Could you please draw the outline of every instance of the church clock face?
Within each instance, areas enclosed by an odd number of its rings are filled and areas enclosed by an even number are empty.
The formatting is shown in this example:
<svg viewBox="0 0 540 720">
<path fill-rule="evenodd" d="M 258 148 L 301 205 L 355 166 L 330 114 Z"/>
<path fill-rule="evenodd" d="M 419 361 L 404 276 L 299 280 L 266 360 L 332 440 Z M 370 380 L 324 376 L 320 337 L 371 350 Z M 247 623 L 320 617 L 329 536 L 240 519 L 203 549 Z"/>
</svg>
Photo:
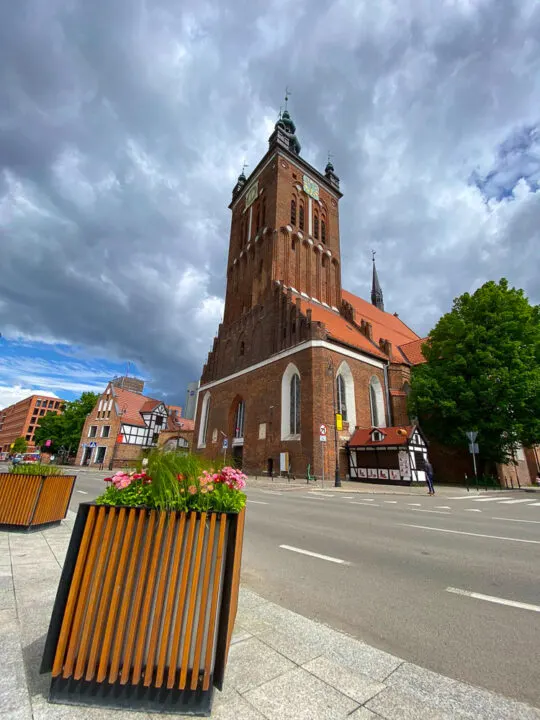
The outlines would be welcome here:
<svg viewBox="0 0 540 720">
<path fill-rule="evenodd" d="M 308 176 L 304 175 L 303 178 L 303 188 L 305 193 L 309 196 L 313 198 L 314 200 L 319 201 L 319 186 L 312 180 Z"/>
<path fill-rule="evenodd" d="M 258 181 L 256 181 L 248 190 L 246 194 L 245 205 L 245 209 L 249 208 L 250 205 L 257 199 L 258 195 Z"/>
</svg>

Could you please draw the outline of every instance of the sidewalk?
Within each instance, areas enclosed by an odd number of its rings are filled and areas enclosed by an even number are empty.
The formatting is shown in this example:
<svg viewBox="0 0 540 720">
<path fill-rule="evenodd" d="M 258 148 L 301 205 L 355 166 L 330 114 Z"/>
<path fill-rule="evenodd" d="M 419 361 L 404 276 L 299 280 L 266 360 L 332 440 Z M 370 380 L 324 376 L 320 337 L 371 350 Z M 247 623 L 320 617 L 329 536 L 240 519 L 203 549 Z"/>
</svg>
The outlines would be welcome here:
<svg viewBox="0 0 540 720">
<path fill-rule="evenodd" d="M 345 717 L 360 720 L 540 720 L 540 710 L 436 674 L 381 651 L 265 600 L 243 587 L 223 693 L 216 692 L 212 717 L 216 720 L 337 720 Z M 6 720 L 121 720 L 157 717 L 141 713 L 47 704 L 50 675 L 41 676 L 38 671 L 60 572 L 75 515 L 71 513 L 59 527 L 32 534 L 0 532 L 0 645 L 2 656 L 0 679 L 0 717 Z"/>
<path fill-rule="evenodd" d="M 273 489 L 281 491 L 318 491 L 336 493 L 344 493 L 396 495 L 425 495 L 427 491 L 424 485 L 415 487 L 411 486 L 385 485 L 378 483 L 368 483 L 357 481 L 343 480 L 340 488 L 334 487 L 334 478 L 325 478 L 324 483 L 320 480 L 308 482 L 304 479 L 298 479 L 289 481 L 285 478 L 277 477 L 272 480 L 267 477 L 249 475 L 247 489 L 251 487 L 261 489 Z M 439 495 L 467 494 L 467 486 L 449 485 L 436 485 L 435 490 Z M 487 493 L 524 492 L 540 493 L 540 487 L 527 486 L 519 488 L 488 488 Z M 487 492 L 484 488 L 477 490 L 474 486 L 469 489 L 471 496 Z"/>
</svg>

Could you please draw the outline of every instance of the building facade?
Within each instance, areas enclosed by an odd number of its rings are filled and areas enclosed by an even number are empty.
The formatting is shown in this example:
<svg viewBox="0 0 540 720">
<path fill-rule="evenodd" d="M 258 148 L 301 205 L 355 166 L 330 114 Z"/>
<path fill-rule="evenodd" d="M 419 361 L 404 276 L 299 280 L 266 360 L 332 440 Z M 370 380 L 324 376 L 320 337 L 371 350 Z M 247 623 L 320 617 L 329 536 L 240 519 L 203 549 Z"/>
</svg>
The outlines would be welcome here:
<svg viewBox="0 0 540 720">
<path fill-rule="evenodd" d="M 384 311 L 383 294 L 373 262 L 372 303 L 342 290 L 339 208 L 342 195 L 333 165 L 329 161 L 323 174 L 302 159 L 294 123 L 286 110 L 270 136 L 268 151 L 247 179 L 242 172 L 232 193 L 230 235 L 224 317 L 202 373 L 196 416 L 194 446 L 209 457 L 227 456 L 249 473 L 289 472 L 301 476 L 333 472 L 337 462 L 341 477 L 350 473 L 346 444 L 356 429 L 410 424 L 405 406 L 412 364 L 423 361 L 420 350 L 422 339 L 396 316 Z M 325 428 L 327 441 L 321 441 L 321 425 Z"/>
<path fill-rule="evenodd" d="M 175 406 L 167 406 L 161 401 L 143 395 L 144 382 L 140 379 L 119 377 L 110 382 L 87 418 L 84 425 L 76 458 L 76 464 L 81 465 L 113 468 L 133 465 L 141 455 L 142 450 L 157 447 L 161 432 L 175 428 L 181 417 L 182 408 Z"/>
<path fill-rule="evenodd" d="M 11 444 L 19 437 L 24 437 L 28 444 L 28 452 L 35 452 L 34 434 L 41 418 L 49 413 L 60 414 L 63 410 L 65 401 L 61 399 L 35 394 L 1 410 L 0 411 L 0 451 L 9 453 Z"/>
</svg>

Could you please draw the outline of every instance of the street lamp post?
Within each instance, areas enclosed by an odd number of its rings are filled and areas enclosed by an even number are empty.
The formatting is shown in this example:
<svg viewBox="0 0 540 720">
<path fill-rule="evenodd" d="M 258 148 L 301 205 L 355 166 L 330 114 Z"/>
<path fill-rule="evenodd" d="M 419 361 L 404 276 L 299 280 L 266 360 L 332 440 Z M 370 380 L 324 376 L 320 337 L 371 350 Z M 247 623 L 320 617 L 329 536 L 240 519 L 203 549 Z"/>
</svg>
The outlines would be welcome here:
<svg viewBox="0 0 540 720">
<path fill-rule="evenodd" d="M 341 487 L 341 480 L 339 474 L 339 461 L 338 438 L 337 422 L 336 415 L 337 417 L 335 377 L 333 360 L 329 359 L 328 372 L 331 376 L 332 388 L 333 408 L 334 422 L 333 424 L 334 428 L 335 458 L 335 472 L 334 487 Z"/>
</svg>

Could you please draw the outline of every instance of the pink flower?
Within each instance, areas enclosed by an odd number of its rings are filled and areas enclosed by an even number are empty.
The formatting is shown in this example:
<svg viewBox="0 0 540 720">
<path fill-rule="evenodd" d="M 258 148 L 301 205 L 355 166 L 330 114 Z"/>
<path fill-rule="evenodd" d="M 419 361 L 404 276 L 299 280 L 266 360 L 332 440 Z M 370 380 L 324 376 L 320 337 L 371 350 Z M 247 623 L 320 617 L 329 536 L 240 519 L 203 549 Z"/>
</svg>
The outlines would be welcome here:
<svg viewBox="0 0 540 720">
<path fill-rule="evenodd" d="M 197 489 L 196 486 L 192 485 L 188 487 L 188 490 L 189 494 L 193 495 L 197 493 Z"/>
<path fill-rule="evenodd" d="M 203 486 L 202 488 L 201 486 L 201 493 L 203 494 L 207 494 L 208 492 L 208 488 L 207 486 Z"/>
</svg>

